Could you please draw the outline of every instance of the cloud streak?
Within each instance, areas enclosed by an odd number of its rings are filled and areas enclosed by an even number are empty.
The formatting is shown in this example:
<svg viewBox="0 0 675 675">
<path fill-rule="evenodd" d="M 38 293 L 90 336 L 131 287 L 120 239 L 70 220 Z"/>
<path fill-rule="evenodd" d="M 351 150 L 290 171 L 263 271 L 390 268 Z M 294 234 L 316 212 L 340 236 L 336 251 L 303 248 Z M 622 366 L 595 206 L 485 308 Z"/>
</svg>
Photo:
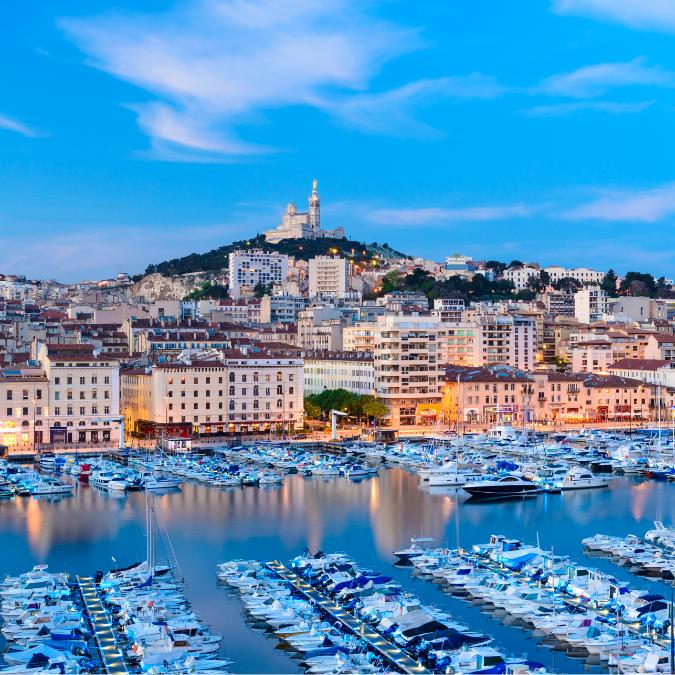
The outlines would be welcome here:
<svg viewBox="0 0 675 675">
<path fill-rule="evenodd" d="M 563 218 L 571 220 L 583 220 L 592 219 L 610 221 L 628 221 L 653 223 L 675 213 L 675 182 L 651 190 L 631 192 L 607 191 L 599 199 L 582 204 L 560 214 Z"/>
<path fill-rule="evenodd" d="M 675 87 L 675 73 L 663 69 L 659 66 L 647 66 L 644 56 L 629 62 L 621 63 L 605 63 L 585 66 L 571 72 L 553 75 L 543 80 L 535 91 L 554 96 L 568 96 L 576 98 L 591 98 L 601 95 L 614 88 L 638 85 L 664 87 L 670 88 Z"/>
<path fill-rule="evenodd" d="M 418 209 L 382 209 L 372 210 L 367 217 L 371 222 L 388 225 L 436 225 L 453 222 L 491 221 L 517 217 L 531 217 L 536 209 L 522 204 L 506 206 L 483 206 L 460 208 L 453 209 L 437 207 Z"/>
<path fill-rule="evenodd" d="M 552 0 L 552 10 L 559 14 L 566 15 L 583 16 L 622 24 L 634 29 L 649 30 L 671 33 L 675 32 L 675 4 L 669 0 Z"/>
<path fill-rule="evenodd" d="M 604 112 L 616 115 L 626 113 L 637 113 L 643 111 L 652 105 L 655 101 L 651 101 L 623 103 L 606 101 L 600 102 L 593 101 L 544 105 L 522 111 L 524 114 L 530 117 L 560 117 L 587 110 L 599 112 Z"/>
<path fill-rule="evenodd" d="M 41 137 L 47 136 L 44 132 L 31 128 L 24 124 L 4 115 L 0 114 L 0 129 L 3 129 L 16 132 L 30 138 Z"/>
</svg>

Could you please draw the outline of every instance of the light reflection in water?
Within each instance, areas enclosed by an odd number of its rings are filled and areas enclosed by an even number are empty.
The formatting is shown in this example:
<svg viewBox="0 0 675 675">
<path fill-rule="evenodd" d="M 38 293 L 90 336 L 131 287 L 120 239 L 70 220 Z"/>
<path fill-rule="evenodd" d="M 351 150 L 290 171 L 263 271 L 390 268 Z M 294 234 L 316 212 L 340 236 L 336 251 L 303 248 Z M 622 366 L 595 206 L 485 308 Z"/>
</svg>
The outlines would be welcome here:
<svg viewBox="0 0 675 675">
<path fill-rule="evenodd" d="M 432 489 L 420 485 L 418 477 L 403 470 L 382 467 L 378 476 L 352 481 L 344 478 L 310 479 L 297 475 L 286 477 L 282 486 L 217 489 L 186 483 L 181 490 L 156 496 L 180 565 L 189 585 L 187 593 L 202 617 L 224 636 L 228 655 L 237 661 L 237 672 L 295 672 L 294 663 L 272 648 L 262 635 L 250 632 L 239 616 L 237 600 L 216 587 L 214 573 L 216 562 L 232 558 L 287 559 L 299 554 L 303 546 L 326 551 L 345 550 L 362 564 L 392 574 L 424 599 L 448 610 L 471 625 L 494 635 L 502 646 L 524 652 L 550 667 L 552 654 L 525 640 L 523 632 L 499 626 L 465 604 L 441 594 L 438 586 L 411 579 L 407 570 L 392 568 L 394 549 L 422 531 L 438 545 L 465 546 L 486 541 L 493 532 L 536 542 L 538 534 L 542 546 L 582 561 L 580 539 L 600 532 L 615 535 L 644 534 L 657 514 L 667 524 L 675 523 L 675 485 L 630 478 L 614 480 L 610 489 L 579 491 L 499 503 L 471 503 L 455 488 Z M 112 555 L 122 567 L 141 559 L 145 551 L 144 521 L 145 495 L 141 493 L 116 495 L 78 482 L 73 496 L 52 498 L 18 498 L 0 501 L 0 574 L 17 574 L 40 562 L 47 562 L 51 569 L 86 574 L 110 568 Z M 564 658 L 565 672 L 583 672 L 584 665 Z M 605 566 L 621 576 L 628 576 L 604 560 L 592 559 L 590 566 Z M 636 585 L 651 585 L 633 578 Z M 165 538 L 158 544 L 170 548 Z"/>
</svg>

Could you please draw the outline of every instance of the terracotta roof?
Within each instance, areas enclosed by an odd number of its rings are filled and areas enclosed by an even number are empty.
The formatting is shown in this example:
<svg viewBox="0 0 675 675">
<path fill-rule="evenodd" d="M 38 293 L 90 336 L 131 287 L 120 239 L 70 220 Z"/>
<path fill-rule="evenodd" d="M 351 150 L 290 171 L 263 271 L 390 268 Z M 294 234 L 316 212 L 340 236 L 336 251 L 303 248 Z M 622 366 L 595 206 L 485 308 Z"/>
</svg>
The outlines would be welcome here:
<svg viewBox="0 0 675 675">
<path fill-rule="evenodd" d="M 672 362 L 667 360 L 653 359 L 634 359 L 626 358 L 617 361 L 608 367 L 608 370 L 655 370 L 662 367 Z"/>
</svg>

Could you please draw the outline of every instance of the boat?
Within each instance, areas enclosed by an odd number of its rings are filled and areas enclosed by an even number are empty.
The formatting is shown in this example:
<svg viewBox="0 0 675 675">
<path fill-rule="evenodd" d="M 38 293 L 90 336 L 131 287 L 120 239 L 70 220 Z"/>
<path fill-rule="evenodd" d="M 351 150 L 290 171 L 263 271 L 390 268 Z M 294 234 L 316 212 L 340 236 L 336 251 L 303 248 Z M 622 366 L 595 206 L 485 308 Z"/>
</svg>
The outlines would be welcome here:
<svg viewBox="0 0 675 675">
<path fill-rule="evenodd" d="M 174 479 L 162 476 L 158 477 L 154 477 L 146 480 L 144 486 L 146 490 L 165 489 L 179 487 L 183 481 L 182 479 Z"/>
<path fill-rule="evenodd" d="M 539 488 L 531 482 L 510 474 L 506 474 L 493 479 L 476 482 L 464 485 L 462 489 L 469 493 L 472 498 L 481 499 L 500 498 L 504 498 L 536 495 Z"/>
<path fill-rule="evenodd" d="M 562 491 L 576 489 L 607 487 L 612 478 L 611 476 L 597 476 L 587 469 L 577 466 L 575 466 L 568 471 L 563 481 L 556 482 L 552 485 Z"/>
<path fill-rule="evenodd" d="M 31 493 L 33 495 L 68 494 L 72 492 L 75 486 L 63 482 L 55 478 L 46 477 L 32 488 Z"/>
<path fill-rule="evenodd" d="M 417 545 L 420 542 L 426 542 L 433 541 L 433 538 L 417 537 L 413 537 L 411 540 L 411 546 L 397 549 L 393 552 L 395 556 L 402 560 L 410 560 L 410 559 L 424 554 L 426 549 Z"/>
</svg>

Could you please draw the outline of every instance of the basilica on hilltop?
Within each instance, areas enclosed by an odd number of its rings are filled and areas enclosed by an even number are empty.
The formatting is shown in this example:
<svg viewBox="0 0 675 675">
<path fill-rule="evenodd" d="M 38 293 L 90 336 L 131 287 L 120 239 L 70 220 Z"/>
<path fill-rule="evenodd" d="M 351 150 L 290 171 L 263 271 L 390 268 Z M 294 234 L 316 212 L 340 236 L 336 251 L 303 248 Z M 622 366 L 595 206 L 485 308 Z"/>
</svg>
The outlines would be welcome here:
<svg viewBox="0 0 675 675">
<path fill-rule="evenodd" d="M 276 243 L 284 239 L 292 238 L 296 239 L 303 238 L 311 239 L 328 238 L 345 238 L 344 228 L 339 227 L 334 230 L 325 230 L 320 228 L 320 203 L 321 199 L 317 194 L 317 181 L 314 180 L 312 193 L 309 199 L 309 207 L 308 212 L 302 213 L 297 212 L 296 205 L 291 201 L 282 217 L 282 222 L 277 228 L 263 232 L 267 242 Z"/>
</svg>

